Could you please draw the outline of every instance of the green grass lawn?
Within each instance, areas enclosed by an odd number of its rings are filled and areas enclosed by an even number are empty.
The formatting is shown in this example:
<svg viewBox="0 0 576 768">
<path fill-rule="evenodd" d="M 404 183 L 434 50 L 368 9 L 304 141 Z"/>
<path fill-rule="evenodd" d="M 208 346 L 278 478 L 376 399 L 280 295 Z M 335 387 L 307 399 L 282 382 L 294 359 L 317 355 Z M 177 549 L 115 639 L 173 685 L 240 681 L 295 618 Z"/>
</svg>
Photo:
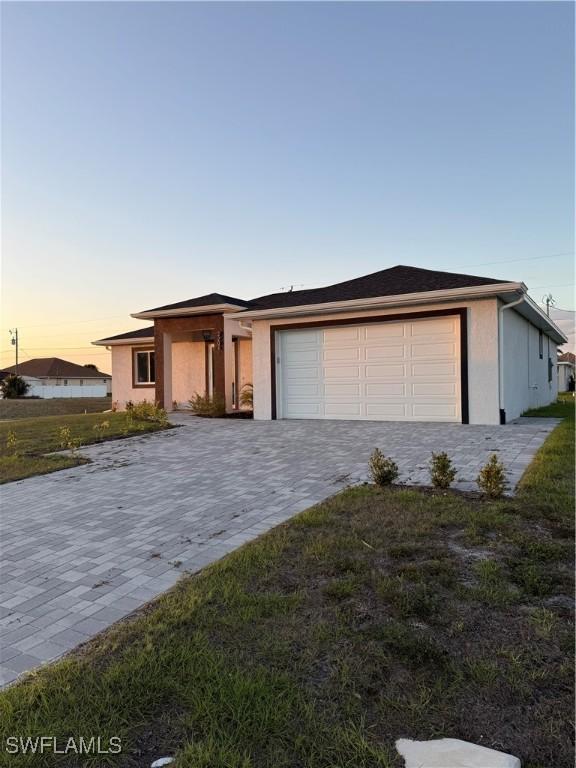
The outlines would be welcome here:
<svg viewBox="0 0 576 768">
<path fill-rule="evenodd" d="M 63 426 L 69 428 L 71 437 L 77 442 L 79 447 L 96 442 L 155 431 L 162 428 L 160 424 L 148 421 L 128 419 L 126 413 L 88 414 L 57 416 L 49 416 L 0 422 L 0 484 L 77 465 L 85 462 L 80 451 L 73 452 L 67 451 L 66 455 L 45 455 L 62 449 L 60 430 Z M 96 427 L 104 423 L 109 425 L 100 430 Z"/>
<path fill-rule="evenodd" d="M 30 398 L 14 399 L 0 399 L 0 420 L 27 418 L 43 416 L 91 413 L 101 412 L 111 408 L 111 397 L 103 397 L 101 398 L 69 398 L 35 399 Z"/>
<path fill-rule="evenodd" d="M 565 405 L 544 411 L 567 417 L 548 439 L 526 474 L 517 498 L 490 502 L 458 494 L 366 486 L 345 491 L 248 544 L 197 575 L 183 578 L 178 586 L 137 615 L 100 636 L 82 650 L 0 694 L 0 722 L 4 734 L 122 737 L 123 754 L 96 757 L 17 756 L 0 753 L 0 766 L 147 766 L 160 755 L 177 754 L 177 768 L 398 768 L 403 764 L 393 749 L 396 738 L 458 737 L 518 755 L 524 768 L 572 768 L 573 672 L 573 621 L 567 605 L 573 589 L 574 409 Z"/>
</svg>

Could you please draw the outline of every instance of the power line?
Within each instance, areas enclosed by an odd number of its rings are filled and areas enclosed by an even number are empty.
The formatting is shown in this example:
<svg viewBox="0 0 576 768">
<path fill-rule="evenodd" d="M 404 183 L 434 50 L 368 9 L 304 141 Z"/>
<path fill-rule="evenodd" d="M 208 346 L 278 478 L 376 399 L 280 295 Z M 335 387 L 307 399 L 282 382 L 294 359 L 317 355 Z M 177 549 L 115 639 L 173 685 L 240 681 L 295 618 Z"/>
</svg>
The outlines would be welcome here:
<svg viewBox="0 0 576 768">
<path fill-rule="evenodd" d="M 530 257 L 523 257 L 515 259 L 491 261 L 464 265 L 462 266 L 470 267 L 481 266 L 495 264 L 501 264 L 512 263 L 530 260 L 534 260 L 556 258 L 575 255 L 573 251 L 567 252 L 545 255 Z"/>
</svg>

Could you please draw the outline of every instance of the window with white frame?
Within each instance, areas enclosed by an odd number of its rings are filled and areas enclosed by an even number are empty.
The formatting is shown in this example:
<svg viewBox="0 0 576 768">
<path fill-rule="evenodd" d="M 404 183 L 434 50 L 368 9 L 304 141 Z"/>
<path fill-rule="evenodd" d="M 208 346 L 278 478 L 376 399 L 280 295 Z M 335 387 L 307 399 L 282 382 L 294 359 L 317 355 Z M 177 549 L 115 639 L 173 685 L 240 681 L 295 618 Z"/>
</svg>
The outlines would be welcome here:
<svg viewBox="0 0 576 768">
<path fill-rule="evenodd" d="M 134 370 L 135 374 L 134 378 L 135 384 L 155 384 L 155 354 L 153 350 L 134 350 Z"/>
</svg>

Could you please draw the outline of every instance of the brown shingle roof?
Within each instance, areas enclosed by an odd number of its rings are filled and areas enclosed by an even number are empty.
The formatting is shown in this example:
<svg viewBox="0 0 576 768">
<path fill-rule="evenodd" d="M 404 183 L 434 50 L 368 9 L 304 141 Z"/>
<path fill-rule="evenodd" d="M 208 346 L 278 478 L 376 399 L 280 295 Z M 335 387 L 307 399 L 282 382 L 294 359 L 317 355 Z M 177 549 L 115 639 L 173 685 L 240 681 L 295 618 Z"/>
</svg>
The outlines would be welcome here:
<svg viewBox="0 0 576 768">
<path fill-rule="evenodd" d="M 152 312 L 176 309 L 198 307 L 223 304 L 230 304 L 247 307 L 250 302 L 240 299 L 216 293 L 211 293 L 206 295 L 171 304 L 156 307 L 148 310 L 143 310 L 146 312 Z"/>
<path fill-rule="evenodd" d="M 437 271 L 407 266 L 399 265 L 364 276 L 321 288 L 271 294 L 259 297 L 250 301 L 250 309 L 259 310 L 340 301 L 433 291 L 503 283 L 508 281 L 462 274 Z"/>
<path fill-rule="evenodd" d="M 576 355 L 573 353 L 569 352 L 565 352 L 558 357 L 558 362 L 565 362 L 573 364 L 573 365 L 576 364 Z"/>
<path fill-rule="evenodd" d="M 148 327 L 132 331 L 121 333 L 110 337 L 106 337 L 93 343 L 99 343 L 109 341 L 113 341 L 125 339 L 150 338 L 154 338 L 154 326 L 148 326 Z"/>
<path fill-rule="evenodd" d="M 86 379 L 93 378 L 112 378 L 109 374 L 89 368 L 55 357 L 48 358 L 36 358 L 18 364 L 18 375 L 31 376 L 41 378 L 82 378 Z M 11 366 L 4 369 L 12 373 L 16 372 L 16 366 Z"/>
</svg>

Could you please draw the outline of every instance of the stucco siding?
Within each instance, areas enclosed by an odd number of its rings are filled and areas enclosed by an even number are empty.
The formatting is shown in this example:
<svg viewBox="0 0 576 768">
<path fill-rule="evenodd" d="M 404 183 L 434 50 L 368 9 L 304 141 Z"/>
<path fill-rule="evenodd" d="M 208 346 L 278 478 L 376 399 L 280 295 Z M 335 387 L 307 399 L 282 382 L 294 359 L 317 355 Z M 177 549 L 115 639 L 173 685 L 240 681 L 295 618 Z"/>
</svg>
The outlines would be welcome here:
<svg viewBox="0 0 576 768">
<path fill-rule="evenodd" d="M 498 323 L 496 298 L 473 301 L 429 304 L 384 310 L 304 316 L 271 320 L 253 320 L 253 356 L 254 410 L 256 419 L 271 419 L 272 412 L 270 342 L 270 326 L 288 326 L 293 323 L 329 321 L 356 317 L 361 324 L 363 317 L 379 314 L 383 317 L 418 311 L 425 312 L 466 306 L 468 313 L 468 370 L 469 392 L 469 423 L 482 424 L 499 424 L 498 381 Z"/>
<path fill-rule="evenodd" d="M 151 402 L 155 401 L 155 387 L 132 387 L 132 350 L 139 347 L 125 345 L 112 346 L 111 352 L 112 360 L 112 400 L 120 410 L 124 410 L 128 401 L 135 403 L 145 400 Z"/>
<path fill-rule="evenodd" d="M 205 342 L 189 341 L 173 341 L 172 346 L 172 397 L 179 407 L 186 406 L 194 394 L 204 394 L 206 388 L 205 365 Z"/>
<path fill-rule="evenodd" d="M 514 419 L 530 408 L 544 406 L 556 400 L 558 388 L 556 358 L 557 360 L 557 345 L 546 334 L 542 332 L 542 358 L 540 358 L 540 334 L 538 329 L 513 309 L 503 311 L 502 325 L 503 341 L 503 364 L 504 406 L 507 421 Z M 548 381 L 549 358 L 552 362 L 552 381 Z"/>
</svg>

